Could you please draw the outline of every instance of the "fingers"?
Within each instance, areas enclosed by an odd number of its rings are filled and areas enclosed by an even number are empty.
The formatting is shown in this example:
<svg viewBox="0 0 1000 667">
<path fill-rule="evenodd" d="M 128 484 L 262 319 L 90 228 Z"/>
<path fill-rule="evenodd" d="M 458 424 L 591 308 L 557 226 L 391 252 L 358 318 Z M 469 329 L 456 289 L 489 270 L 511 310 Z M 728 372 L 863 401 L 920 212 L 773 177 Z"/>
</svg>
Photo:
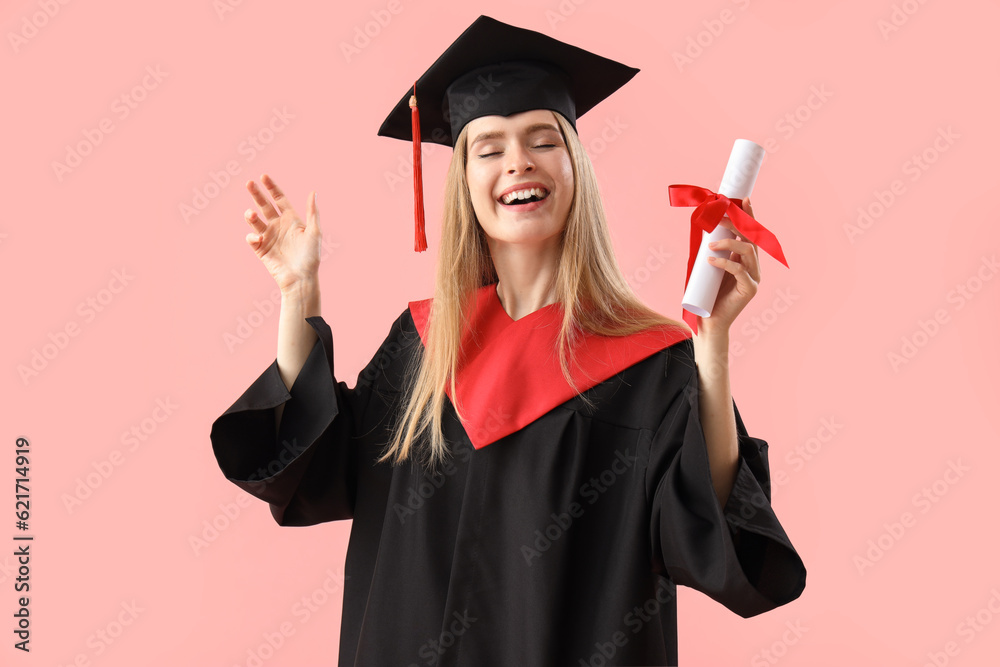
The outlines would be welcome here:
<svg viewBox="0 0 1000 667">
<path fill-rule="evenodd" d="M 751 251 L 745 251 L 740 254 L 748 258 L 747 264 L 750 275 L 754 280 L 759 282 L 760 278 L 760 268 L 758 250 L 756 244 L 750 243 Z M 753 218 L 753 212 L 749 197 L 745 197 L 742 201 L 743 210 Z M 738 234 L 737 239 L 744 240 Z"/>
<path fill-rule="evenodd" d="M 719 220 L 719 224 L 733 232 L 735 235 L 739 233 L 728 215 Z M 753 217 L 752 208 L 749 202 L 749 198 L 745 198 L 741 200 L 742 204 L 742 210 L 752 217 Z"/>
<path fill-rule="evenodd" d="M 254 181 L 250 180 L 246 185 L 247 188 L 257 205 L 259 206 L 264 217 L 267 221 L 280 217 L 280 215 L 275 209 L 264 193 Z"/>
<path fill-rule="evenodd" d="M 282 191 L 267 174 L 262 174 L 261 180 L 274 200 L 278 213 L 283 213 L 292 208 L 286 197 Z"/>
<path fill-rule="evenodd" d="M 722 239 L 710 243 L 709 247 L 714 250 L 730 250 L 732 254 L 727 260 L 745 267 L 749 276 L 758 283 L 760 279 L 760 270 L 759 259 L 756 250 L 756 245 L 738 238 L 731 239 Z M 722 267 L 722 264 L 715 263 L 716 266 Z"/>
<path fill-rule="evenodd" d="M 759 281 L 750 274 L 747 266 L 740 262 L 730 259 L 716 257 L 709 255 L 708 259 L 712 265 L 723 269 L 729 273 L 733 274 L 738 283 L 743 284 L 751 295 L 756 293 L 757 285 Z"/>
<path fill-rule="evenodd" d="M 247 209 L 244 214 L 245 219 L 257 233 L 263 234 L 266 229 L 266 225 L 252 209 Z"/>
<path fill-rule="evenodd" d="M 256 250 L 262 240 L 262 236 L 257 234 L 252 233 L 248 233 L 245 238 L 247 243 L 251 246 L 252 249 Z"/>
<path fill-rule="evenodd" d="M 721 239 L 711 243 L 710 242 L 709 247 L 714 250 L 730 250 L 733 254 L 726 260 L 745 267 L 749 276 L 758 283 L 760 279 L 760 274 L 759 261 L 756 252 L 756 246 L 749 242 L 736 239 Z M 716 263 L 716 267 L 723 265 Z"/>
<path fill-rule="evenodd" d="M 307 207 L 307 224 L 313 226 L 318 226 L 318 210 L 316 204 L 316 192 L 312 191 L 309 196 Z"/>
<path fill-rule="evenodd" d="M 732 223 L 725 217 L 719 222 L 735 235 L 735 239 L 723 239 L 710 243 L 709 247 L 714 250 L 729 250 L 733 253 L 727 261 L 732 261 L 745 266 L 748 274 L 756 283 L 760 281 L 760 266 L 757 245 L 744 239 Z M 742 203 L 743 210 L 752 217 L 752 208 L 748 198 L 743 198 Z M 722 267 L 721 263 L 716 265 Z"/>
</svg>

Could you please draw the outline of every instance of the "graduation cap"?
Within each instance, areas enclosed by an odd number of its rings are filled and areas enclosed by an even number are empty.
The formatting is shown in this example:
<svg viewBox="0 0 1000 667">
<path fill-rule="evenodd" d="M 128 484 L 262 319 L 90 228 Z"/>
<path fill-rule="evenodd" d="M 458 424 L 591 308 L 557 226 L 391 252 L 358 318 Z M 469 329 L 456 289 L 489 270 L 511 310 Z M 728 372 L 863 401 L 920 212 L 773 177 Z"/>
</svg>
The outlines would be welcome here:
<svg viewBox="0 0 1000 667">
<path fill-rule="evenodd" d="M 488 115 L 506 116 L 533 109 L 548 109 L 560 112 L 576 130 L 576 120 L 630 80 L 639 70 L 608 59 L 540 33 L 506 24 L 486 16 L 480 16 L 444 52 L 401 99 L 381 125 L 377 135 L 413 141 L 415 228 L 415 252 L 427 249 L 424 226 L 420 140 L 453 147 L 462 128 L 471 120 Z"/>
</svg>

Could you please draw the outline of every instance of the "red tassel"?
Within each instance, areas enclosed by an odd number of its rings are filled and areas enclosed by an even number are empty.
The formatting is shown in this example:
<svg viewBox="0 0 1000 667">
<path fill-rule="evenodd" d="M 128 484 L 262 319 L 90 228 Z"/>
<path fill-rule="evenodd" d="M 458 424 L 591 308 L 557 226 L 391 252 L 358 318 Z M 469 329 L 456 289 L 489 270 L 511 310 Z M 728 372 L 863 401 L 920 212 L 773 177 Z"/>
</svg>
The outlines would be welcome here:
<svg viewBox="0 0 1000 667">
<path fill-rule="evenodd" d="M 414 194 L 415 236 L 415 251 L 420 252 L 427 249 L 427 243 L 425 233 L 425 228 L 422 183 L 421 144 L 419 111 L 418 111 L 415 92 L 416 84 L 414 84 L 414 91 L 409 102 L 411 109 L 413 156 Z"/>
</svg>

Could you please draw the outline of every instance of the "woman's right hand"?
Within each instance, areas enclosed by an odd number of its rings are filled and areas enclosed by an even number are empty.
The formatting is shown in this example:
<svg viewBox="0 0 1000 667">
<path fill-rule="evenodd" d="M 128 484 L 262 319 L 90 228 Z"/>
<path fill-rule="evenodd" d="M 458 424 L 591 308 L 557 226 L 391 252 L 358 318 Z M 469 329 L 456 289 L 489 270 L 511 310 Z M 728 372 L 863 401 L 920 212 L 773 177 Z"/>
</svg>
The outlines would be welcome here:
<svg viewBox="0 0 1000 667">
<path fill-rule="evenodd" d="M 273 199 L 273 204 L 254 181 L 248 181 L 246 187 L 260 209 L 260 214 L 248 208 L 244 217 L 255 231 L 246 235 L 247 242 L 264 264 L 283 293 L 303 283 L 317 281 L 321 250 L 321 236 L 315 199 L 315 191 L 311 192 L 308 200 L 306 220 L 304 224 L 288 201 L 284 194 L 267 174 L 262 174 L 261 181 Z"/>
</svg>

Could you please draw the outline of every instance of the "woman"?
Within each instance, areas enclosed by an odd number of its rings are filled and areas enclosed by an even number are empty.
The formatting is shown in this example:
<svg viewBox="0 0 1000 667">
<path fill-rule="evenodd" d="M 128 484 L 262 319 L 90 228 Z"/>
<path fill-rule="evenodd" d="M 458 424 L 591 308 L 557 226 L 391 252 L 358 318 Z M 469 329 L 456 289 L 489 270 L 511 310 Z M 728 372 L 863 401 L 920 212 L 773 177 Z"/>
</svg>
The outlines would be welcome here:
<svg viewBox="0 0 1000 667">
<path fill-rule="evenodd" d="M 635 71 L 604 69 L 597 57 L 549 38 L 480 17 L 415 84 L 423 96 L 421 131 L 453 147 L 434 299 L 410 302 L 352 390 L 334 378 L 332 333 L 320 316 L 318 270 L 320 239 L 315 193 L 310 195 L 304 224 L 271 178 L 247 185 L 261 213 L 248 212 L 249 243 L 282 289 L 277 359 L 212 426 L 213 447 L 226 478 L 268 503 L 279 525 L 303 525 L 352 517 L 354 521 L 347 555 L 340 665 L 616 665 L 677 663 L 675 586 L 682 583 L 702 591 L 743 616 L 761 613 L 800 596 L 806 571 L 770 506 L 766 442 L 748 435 L 729 391 L 727 329 L 755 292 L 761 274 L 755 246 L 737 238 L 719 244 L 733 254 L 719 264 L 728 272 L 711 318 L 699 321 L 699 334 L 646 308 L 633 296 L 615 262 L 594 175 L 575 129 L 575 118 L 626 82 Z M 379 132 L 397 137 L 404 98 Z M 495 89 L 483 99 L 476 91 L 486 81 Z M 434 117 L 439 99 L 452 113 Z"/>
</svg>

